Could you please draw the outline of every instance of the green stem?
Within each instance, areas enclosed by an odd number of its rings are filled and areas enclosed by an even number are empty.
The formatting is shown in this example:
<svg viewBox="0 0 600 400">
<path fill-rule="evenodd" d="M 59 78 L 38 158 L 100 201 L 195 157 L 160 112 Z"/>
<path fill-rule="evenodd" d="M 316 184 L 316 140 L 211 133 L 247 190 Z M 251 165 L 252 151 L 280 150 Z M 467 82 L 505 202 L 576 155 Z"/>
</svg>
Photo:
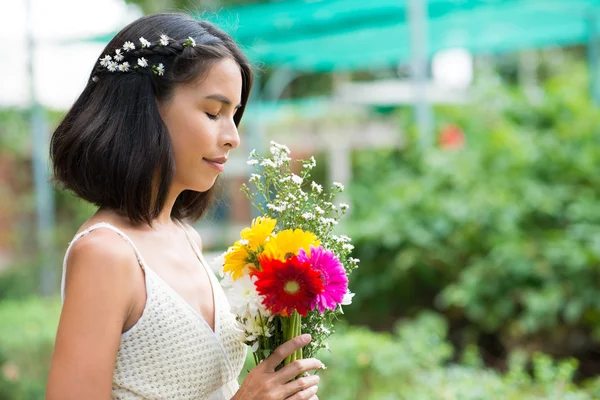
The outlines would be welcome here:
<svg viewBox="0 0 600 400">
<path fill-rule="evenodd" d="M 296 331 L 295 336 L 299 336 L 302 334 L 301 329 L 301 317 L 297 311 L 296 310 L 294 315 L 296 320 Z M 301 348 L 296 351 L 295 359 L 299 360 L 303 358 L 302 352 L 302 348 Z"/>
<path fill-rule="evenodd" d="M 282 320 L 283 326 L 283 330 L 284 342 L 291 340 L 291 336 L 293 332 L 292 329 L 292 321 L 291 317 L 283 317 Z M 292 355 L 288 355 L 284 361 L 284 365 L 287 365 L 293 361 L 292 359 Z"/>
</svg>

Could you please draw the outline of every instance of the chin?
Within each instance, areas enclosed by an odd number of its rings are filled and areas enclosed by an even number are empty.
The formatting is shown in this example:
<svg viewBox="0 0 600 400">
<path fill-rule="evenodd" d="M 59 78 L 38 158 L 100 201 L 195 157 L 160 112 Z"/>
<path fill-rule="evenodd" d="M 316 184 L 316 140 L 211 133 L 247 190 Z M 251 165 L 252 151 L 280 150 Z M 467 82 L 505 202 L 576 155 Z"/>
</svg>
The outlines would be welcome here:
<svg viewBox="0 0 600 400">
<path fill-rule="evenodd" d="M 197 182 L 189 189 L 191 190 L 199 192 L 206 192 L 212 188 L 213 188 L 216 182 L 216 178 L 211 180 L 206 180 L 202 182 Z"/>
</svg>

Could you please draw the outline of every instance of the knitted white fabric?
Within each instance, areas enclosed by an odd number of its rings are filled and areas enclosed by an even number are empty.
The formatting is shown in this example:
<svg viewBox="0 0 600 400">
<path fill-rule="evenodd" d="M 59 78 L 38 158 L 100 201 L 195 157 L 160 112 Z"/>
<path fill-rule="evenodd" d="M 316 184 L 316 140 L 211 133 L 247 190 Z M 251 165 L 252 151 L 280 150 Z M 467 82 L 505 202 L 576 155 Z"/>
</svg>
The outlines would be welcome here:
<svg viewBox="0 0 600 400">
<path fill-rule="evenodd" d="M 213 272 L 208 266 L 196 244 L 182 226 L 198 259 L 209 275 L 213 291 L 215 308 L 215 331 L 213 332 L 202 316 L 145 263 L 139 251 L 129 237 L 112 225 L 102 222 L 91 227 L 75 236 L 67 249 L 63 265 L 61 292 L 64 303 L 66 263 L 70 248 L 79 238 L 98 228 L 107 228 L 116 232 L 132 246 L 145 275 L 147 298 L 142 316 L 132 328 L 122 334 L 113 376 L 112 398 L 118 400 L 185 400 L 189 399 L 230 400 L 238 389 L 237 379 L 244 363 L 247 347 L 240 341 L 240 332 L 236 326 L 235 316 L 231 313 L 227 299 Z"/>
</svg>

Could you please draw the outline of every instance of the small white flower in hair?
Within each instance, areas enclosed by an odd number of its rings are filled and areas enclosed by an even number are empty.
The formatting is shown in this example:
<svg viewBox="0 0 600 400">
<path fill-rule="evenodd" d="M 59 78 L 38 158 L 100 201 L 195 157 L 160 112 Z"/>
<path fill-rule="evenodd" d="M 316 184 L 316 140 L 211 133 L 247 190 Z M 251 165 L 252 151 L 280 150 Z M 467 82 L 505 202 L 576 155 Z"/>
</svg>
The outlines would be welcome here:
<svg viewBox="0 0 600 400">
<path fill-rule="evenodd" d="M 189 46 L 194 47 L 196 46 L 196 42 L 195 41 L 192 37 L 188 37 L 183 43 L 184 46 Z"/>
<path fill-rule="evenodd" d="M 148 66 L 148 61 L 143 57 L 138 59 L 137 63 L 139 66 L 144 68 Z"/>
<path fill-rule="evenodd" d="M 109 61 L 111 62 L 108 62 L 107 66 L 106 66 L 109 71 L 111 72 L 115 72 L 117 70 L 118 66 L 117 62 L 113 61 Z"/>
<path fill-rule="evenodd" d="M 130 64 L 127 62 L 125 62 L 121 64 L 120 63 L 118 67 L 121 72 L 128 72 L 129 70 Z"/>
<path fill-rule="evenodd" d="M 151 46 L 151 42 L 142 37 L 140 37 L 139 41 L 140 41 L 142 48 L 147 48 Z"/>
<path fill-rule="evenodd" d="M 123 49 L 128 52 L 135 49 L 135 47 L 134 43 L 130 41 L 126 41 L 123 45 Z"/>
<path fill-rule="evenodd" d="M 163 35 L 160 36 L 160 44 L 163 46 L 167 46 L 169 44 L 169 40 L 168 36 L 163 34 Z"/>
<path fill-rule="evenodd" d="M 107 67 L 109 62 L 113 59 L 112 58 L 110 55 L 105 55 L 105 57 L 101 58 L 100 61 L 100 65 Z"/>
<path fill-rule="evenodd" d="M 114 60 L 118 62 L 120 62 L 125 57 L 122 54 L 122 50 L 120 49 L 116 49 L 115 52 Z"/>
<path fill-rule="evenodd" d="M 163 64 L 161 62 L 158 66 L 154 65 L 153 68 L 154 73 L 158 75 L 159 76 L 163 76 L 165 71 L 165 68 Z"/>
</svg>

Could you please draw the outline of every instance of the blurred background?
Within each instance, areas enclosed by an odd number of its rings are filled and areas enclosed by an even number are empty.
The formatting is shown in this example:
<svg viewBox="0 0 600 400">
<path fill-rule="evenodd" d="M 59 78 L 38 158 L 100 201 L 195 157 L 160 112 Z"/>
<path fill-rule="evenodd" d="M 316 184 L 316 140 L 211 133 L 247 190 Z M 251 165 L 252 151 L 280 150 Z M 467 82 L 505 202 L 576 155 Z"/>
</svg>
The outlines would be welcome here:
<svg viewBox="0 0 600 400">
<path fill-rule="evenodd" d="M 340 230 L 353 238 L 360 267 L 351 277 L 351 290 L 356 294 L 321 359 L 328 365 L 320 385 L 320 398 L 327 400 L 458 399 L 600 399 L 600 0 L 313 0 L 309 1 L 189 0 L 3 0 L 0 4 L 0 37 L 5 49 L 0 56 L 0 400 L 42 400 L 60 309 L 60 276 L 64 251 L 78 228 L 95 209 L 49 184 L 48 136 L 83 88 L 103 47 L 121 27 L 146 13 L 180 10 L 213 22 L 234 36 L 256 67 L 257 83 L 241 126 L 242 145 L 220 182 L 220 200 L 198 225 L 209 260 L 227 248 L 254 214 L 239 188 L 251 172 L 245 162 L 250 149 L 265 150 L 271 139 L 289 145 L 295 158 L 317 157 L 314 179 L 327 187 L 334 180 L 347 185 L 344 200 L 353 208 Z"/>
</svg>

